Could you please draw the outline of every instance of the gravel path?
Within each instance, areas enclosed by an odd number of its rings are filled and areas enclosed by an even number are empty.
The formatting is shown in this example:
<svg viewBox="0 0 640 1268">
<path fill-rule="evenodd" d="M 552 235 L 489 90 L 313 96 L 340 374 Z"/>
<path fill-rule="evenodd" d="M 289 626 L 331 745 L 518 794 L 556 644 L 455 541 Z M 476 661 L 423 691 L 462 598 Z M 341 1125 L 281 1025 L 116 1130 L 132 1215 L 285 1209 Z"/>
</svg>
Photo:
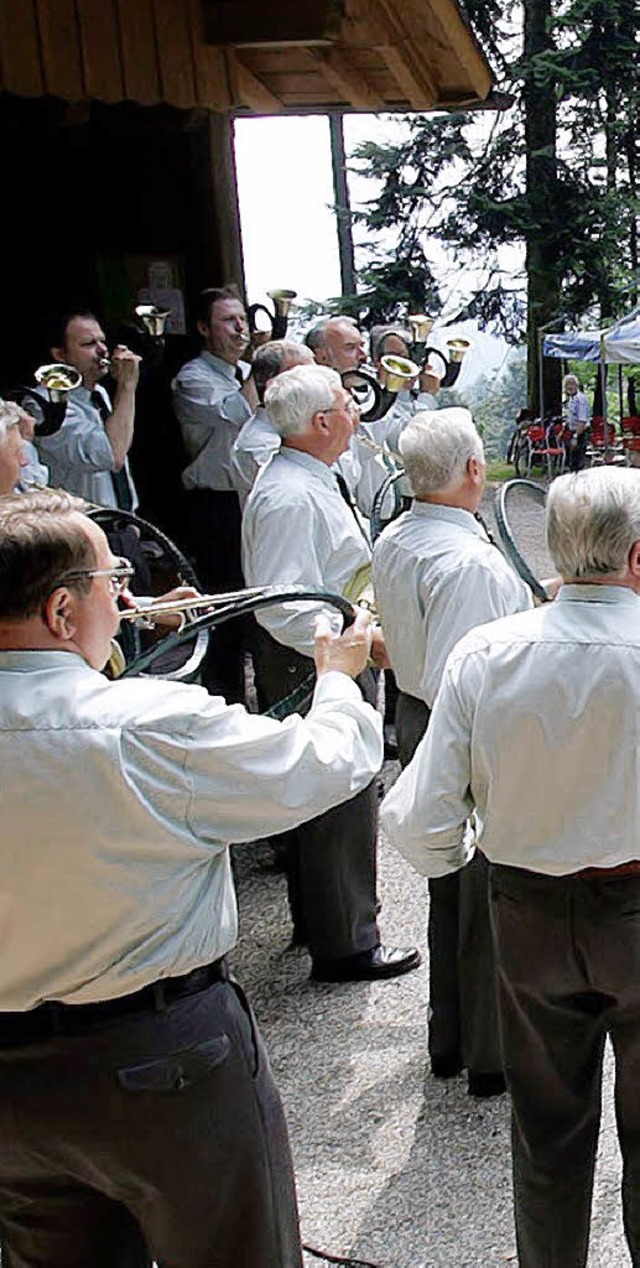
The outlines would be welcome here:
<svg viewBox="0 0 640 1268">
<path fill-rule="evenodd" d="M 381 839 L 379 892 L 383 903 L 380 921 L 384 940 L 397 945 L 420 945 L 425 962 L 421 970 L 384 984 L 315 985 L 308 981 L 309 961 L 305 951 L 287 949 L 291 933 L 283 874 L 273 871 L 271 850 L 264 844 L 234 850 L 239 897 L 241 936 L 232 962 L 256 1009 L 287 1110 L 293 1147 L 304 1241 L 324 1251 L 370 1262 L 383 1268 L 499 1268 L 516 1264 L 511 1198 L 508 1097 L 479 1102 L 468 1097 L 464 1076 L 447 1082 L 435 1081 L 427 1071 L 426 1038 L 428 967 L 426 942 L 427 884 Z M 613 1123 L 611 1059 L 606 1064 L 603 1125 L 596 1181 L 589 1268 L 627 1268 L 630 1262 L 622 1230 L 618 1190 L 620 1164 Z M 388 762 L 382 776 L 387 787 L 397 776 L 398 764 Z M 307 1268 L 323 1262 L 306 1255 Z"/>
</svg>

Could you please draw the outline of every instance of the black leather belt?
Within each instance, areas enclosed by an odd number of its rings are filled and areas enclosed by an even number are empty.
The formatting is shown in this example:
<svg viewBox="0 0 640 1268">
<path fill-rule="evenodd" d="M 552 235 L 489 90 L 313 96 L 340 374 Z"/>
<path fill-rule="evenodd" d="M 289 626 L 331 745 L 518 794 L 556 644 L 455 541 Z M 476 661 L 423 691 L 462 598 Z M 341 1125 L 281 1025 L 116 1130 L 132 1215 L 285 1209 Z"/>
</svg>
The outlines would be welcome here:
<svg viewBox="0 0 640 1268">
<path fill-rule="evenodd" d="M 182 976 L 165 978 L 128 995 L 100 1002 L 74 1005 L 53 1001 L 48 1001 L 31 1010 L 20 1012 L 0 1012 L 0 1048 L 20 1046 L 63 1035 L 82 1035 L 131 1014 L 146 1012 L 163 1012 L 169 1004 L 182 998 L 200 993 L 216 982 L 227 980 L 228 972 L 225 956 L 208 965 L 197 968 Z"/>
</svg>

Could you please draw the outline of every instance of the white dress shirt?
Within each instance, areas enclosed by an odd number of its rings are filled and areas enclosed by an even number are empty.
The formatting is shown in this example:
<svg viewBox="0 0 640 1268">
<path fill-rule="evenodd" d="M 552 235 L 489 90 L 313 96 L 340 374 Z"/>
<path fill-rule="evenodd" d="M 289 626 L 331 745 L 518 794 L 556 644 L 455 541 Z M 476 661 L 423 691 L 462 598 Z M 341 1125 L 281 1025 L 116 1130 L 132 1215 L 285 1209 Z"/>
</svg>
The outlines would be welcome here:
<svg viewBox="0 0 640 1268">
<path fill-rule="evenodd" d="M 400 689 L 433 707 L 447 656 L 458 640 L 474 627 L 532 606 L 531 593 L 495 546 L 490 543 L 483 527 L 468 510 L 415 501 L 411 508 L 385 529 L 374 546 L 373 574 L 377 605 L 391 662 Z"/>
<path fill-rule="evenodd" d="M 81 1004 L 121 996 L 166 976 L 183 974 L 228 952 L 237 939 L 237 910 L 226 843 L 248 841 L 288 829 L 354 795 L 368 784 L 382 763 L 381 721 L 346 675 L 332 672 L 319 679 L 309 717 L 291 716 L 283 723 L 247 713 L 198 687 L 138 678 L 110 683 L 75 654 L 55 651 L 0 652 L 0 793 L 4 838 L 0 893 L 0 1010 L 26 1010 L 49 998 Z"/>
<path fill-rule="evenodd" d="M 588 867 L 611 867 L 640 857 L 640 781 L 637 774 L 640 745 L 640 604 L 632 590 L 620 586 L 564 585 L 554 603 L 495 622 L 471 632 L 450 655 L 429 727 L 412 760 L 382 804 L 382 823 L 390 839 L 421 873 L 440 876 L 463 866 L 473 849 L 463 827 L 475 805 L 479 846 L 490 861 L 561 876 Z"/>
<path fill-rule="evenodd" d="M 49 482 L 52 487 L 64 489 L 93 503 L 114 509 L 118 505 L 112 477 L 116 469 L 112 447 L 100 411 L 92 399 L 92 392 L 83 385 L 68 391 L 66 398 L 67 404 L 64 422 L 58 431 L 48 436 L 36 436 L 36 444 L 40 457 L 49 469 Z M 133 511 L 137 506 L 137 497 L 126 458 L 124 468 L 127 477 Z M 111 412 L 112 404 L 107 391 L 98 383 L 93 390 L 103 399 L 105 409 Z"/>
<path fill-rule="evenodd" d="M 399 454 L 399 440 L 403 430 L 416 412 L 437 409 L 437 399 L 435 395 L 424 393 L 414 394 L 408 391 L 400 391 L 384 417 L 374 421 L 360 423 L 353 441 L 358 468 L 352 491 L 357 504 L 363 514 L 370 517 L 373 511 L 376 495 L 387 477 L 402 466 L 402 460 Z M 413 493 L 406 477 L 390 489 L 380 510 L 382 519 L 392 517 L 396 508 L 396 499 L 404 495 L 409 496 Z M 384 452 L 376 453 L 366 441 L 365 437 Z"/>
<path fill-rule="evenodd" d="M 243 569 L 247 586 L 291 583 L 323 588 L 353 599 L 359 596 L 370 578 L 371 553 L 365 530 L 342 497 L 333 472 L 326 464 L 307 454 L 284 445 L 260 473 L 247 502 L 243 518 Z M 340 628 L 340 620 L 335 611 L 310 602 L 285 604 L 256 611 L 256 618 L 275 639 L 309 657 L 313 652 L 314 622 L 317 611 L 329 611 L 334 627 Z"/>
<path fill-rule="evenodd" d="M 173 403 L 190 462 L 183 472 L 182 481 L 185 489 L 207 488 L 217 491 L 234 491 L 230 468 L 231 450 L 243 424 L 251 418 L 253 411 L 240 389 L 234 366 L 204 350 L 199 356 L 183 366 L 172 382 Z"/>
<path fill-rule="evenodd" d="M 588 427 L 591 420 L 591 412 L 589 400 L 585 393 L 578 391 L 572 396 L 568 397 L 566 405 L 566 421 L 567 425 L 572 432 L 576 431 L 579 424 L 583 424 Z"/>
<path fill-rule="evenodd" d="M 281 440 L 269 419 L 267 412 L 263 406 L 259 406 L 256 412 L 242 427 L 234 442 L 230 460 L 230 472 L 232 481 L 243 507 L 252 488 L 259 471 L 280 448 Z"/>
</svg>

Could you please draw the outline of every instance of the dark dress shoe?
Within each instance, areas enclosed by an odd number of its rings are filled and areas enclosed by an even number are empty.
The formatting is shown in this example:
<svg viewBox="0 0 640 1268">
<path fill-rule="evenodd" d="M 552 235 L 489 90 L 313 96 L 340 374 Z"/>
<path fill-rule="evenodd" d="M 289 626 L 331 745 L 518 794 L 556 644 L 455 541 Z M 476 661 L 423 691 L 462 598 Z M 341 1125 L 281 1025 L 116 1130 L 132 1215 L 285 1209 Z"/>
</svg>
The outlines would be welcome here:
<svg viewBox="0 0 640 1268">
<path fill-rule="evenodd" d="M 314 961 L 311 973 L 312 980 L 320 982 L 340 982 L 387 979 L 407 973 L 418 967 L 422 959 L 417 948 L 403 949 L 379 945 L 369 950 L 341 959 L 326 961 Z"/>
<path fill-rule="evenodd" d="M 501 1095 L 506 1092 L 506 1084 L 504 1076 L 501 1072 L 492 1072 L 488 1073 L 474 1074 L 469 1073 L 468 1078 L 468 1095 L 478 1098 L 488 1098 Z"/>
<path fill-rule="evenodd" d="M 433 1076 L 440 1079 L 450 1079 L 460 1074 L 464 1065 L 462 1057 L 460 1053 L 451 1053 L 451 1054 L 435 1056 L 431 1057 L 430 1065 Z"/>
</svg>

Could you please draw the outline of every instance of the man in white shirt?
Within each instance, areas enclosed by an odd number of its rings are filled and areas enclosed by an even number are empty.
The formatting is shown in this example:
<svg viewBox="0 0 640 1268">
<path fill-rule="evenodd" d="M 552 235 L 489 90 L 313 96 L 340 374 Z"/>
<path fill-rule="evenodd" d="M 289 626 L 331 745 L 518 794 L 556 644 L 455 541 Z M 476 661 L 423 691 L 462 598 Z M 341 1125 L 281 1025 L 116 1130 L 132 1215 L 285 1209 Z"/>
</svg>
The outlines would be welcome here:
<svg viewBox="0 0 640 1268">
<path fill-rule="evenodd" d="M 265 402 L 271 421 L 282 438 L 281 448 L 260 475 L 247 502 L 243 519 L 243 560 L 248 586 L 291 583 L 324 589 L 357 601 L 369 583 L 371 554 L 365 529 L 351 506 L 347 504 L 331 467 L 349 444 L 357 423 L 358 411 L 336 372 L 321 366 L 298 366 L 277 376 L 266 389 Z M 375 980 L 395 976 L 417 967 L 420 961 L 418 951 L 381 946 L 376 917 L 376 856 L 377 790 L 373 781 L 356 798 L 306 825 L 291 844 L 292 909 L 298 936 L 308 942 L 315 981 Z M 267 706 L 298 691 L 301 701 L 313 686 L 312 648 L 314 615 L 322 606 L 314 603 L 289 603 L 278 608 L 262 608 L 256 615 L 262 635 L 253 648 L 256 679 L 262 703 Z M 366 698 L 375 701 L 375 678 L 370 670 L 358 680 Z M 379 630 L 374 634 L 374 661 L 384 662 L 384 641 Z"/>
<path fill-rule="evenodd" d="M 182 1268 L 242 1268 L 300 1268 L 301 1255 L 291 1161 L 282 1110 L 251 1010 L 224 959 L 237 940 L 237 914 L 228 845 L 285 830 L 355 794 L 368 784 L 382 761 L 381 722 L 350 680 L 365 666 L 372 639 L 366 613 L 339 639 L 325 626 L 315 641 L 317 684 L 308 718 L 289 717 L 284 725 L 209 696 L 202 688 L 144 678 L 110 683 L 101 674 L 120 620 L 117 602 L 131 572 L 126 560 L 115 559 L 100 528 L 81 513 L 83 504 L 63 493 L 48 491 L 0 500 L 0 791 L 5 839 L 0 881 L 0 1235 L 7 1263 L 76 1268 L 99 1264 L 149 1268 L 152 1260 Z"/>
<path fill-rule="evenodd" d="M 21 423 L 26 416 L 19 406 L 11 402 L 0 401 L 0 497 L 12 493 L 17 487 L 24 472 L 27 462 Z"/>
<path fill-rule="evenodd" d="M 230 463 L 231 478 L 243 507 L 252 488 L 259 471 L 280 447 L 280 437 L 272 425 L 264 406 L 264 393 L 269 382 L 280 373 L 298 364 L 313 364 L 313 355 L 309 348 L 289 340 L 271 340 L 256 349 L 252 362 L 252 375 L 260 402 L 255 413 L 243 426 L 233 445 Z"/>
<path fill-rule="evenodd" d="M 400 435 L 400 452 L 415 495 L 412 507 L 383 531 L 375 544 L 373 562 L 376 600 L 391 663 L 400 691 L 396 713 L 396 735 L 401 763 L 407 766 L 429 722 L 447 656 L 458 640 L 475 626 L 531 606 L 531 594 L 491 541 L 476 515 L 487 482 L 483 445 L 467 409 L 453 408 L 416 415 Z M 495 972 L 489 925 L 488 880 L 485 860 L 479 855 L 463 871 L 429 880 L 430 1013 L 429 1052 L 434 1076 L 448 1078 L 467 1066 L 469 1091 L 474 1095 L 490 1095 L 504 1090 L 495 994 Z"/>
<path fill-rule="evenodd" d="M 622 1156 L 625 1229 L 633 1264 L 640 1264 L 640 877 L 640 786 L 637 769 L 640 704 L 640 471 L 607 467 L 560 477 L 550 486 L 547 513 L 548 546 L 564 582 L 554 603 L 483 626 L 467 635 L 450 654 L 427 734 L 413 759 L 385 800 L 381 817 L 392 842 L 425 874 L 439 877 L 465 865 L 475 852 L 467 821 L 475 807 L 477 847 L 490 862 L 490 888 L 506 1078 L 513 1102 L 513 1159 L 516 1225 L 520 1268 L 584 1268 L 587 1258 L 591 1197 L 600 1115 L 600 1087 L 605 1038 L 609 1033 L 616 1060 L 616 1110 Z"/>
<path fill-rule="evenodd" d="M 131 511 L 137 508 L 137 496 L 129 470 L 127 457 L 133 441 L 135 417 L 135 395 L 139 377 L 140 358 L 123 345 L 118 345 L 110 356 L 103 328 L 91 311 L 62 314 L 51 323 L 49 334 L 50 354 L 54 361 L 72 366 L 82 377 L 82 384 L 65 394 L 66 408 L 62 426 L 52 434 L 36 433 L 36 443 L 41 459 L 49 468 L 49 483 L 103 506 Z M 113 403 L 102 382 L 110 374 L 114 380 L 115 390 Z M 31 395 L 28 408 L 37 409 L 37 403 Z"/>
<path fill-rule="evenodd" d="M 580 389 L 579 382 L 576 376 L 572 374 L 564 376 L 563 387 L 567 397 L 565 415 L 566 424 L 570 432 L 569 453 L 569 469 L 574 472 L 580 470 L 584 467 L 586 454 L 587 436 L 591 420 L 591 412 L 590 405 L 587 395 Z"/>
<path fill-rule="evenodd" d="M 243 425 L 252 418 L 259 403 L 254 380 L 241 359 L 250 341 L 246 312 L 235 286 L 210 288 L 202 292 L 198 300 L 197 327 L 205 346 L 199 356 L 184 365 L 172 382 L 173 402 L 189 461 L 182 476 L 186 497 L 187 531 L 200 583 L 211 593 L 237 590 L 243 586 L 240 544 L 241 509 L 231 474 L 231 451 Z M 240 624 L 222 626 L 212 637 L 203 670 L 203 681 L 212 693 L 221 692 L 228 703 L 244 701 L 244 639 Z"/>
</svg>

